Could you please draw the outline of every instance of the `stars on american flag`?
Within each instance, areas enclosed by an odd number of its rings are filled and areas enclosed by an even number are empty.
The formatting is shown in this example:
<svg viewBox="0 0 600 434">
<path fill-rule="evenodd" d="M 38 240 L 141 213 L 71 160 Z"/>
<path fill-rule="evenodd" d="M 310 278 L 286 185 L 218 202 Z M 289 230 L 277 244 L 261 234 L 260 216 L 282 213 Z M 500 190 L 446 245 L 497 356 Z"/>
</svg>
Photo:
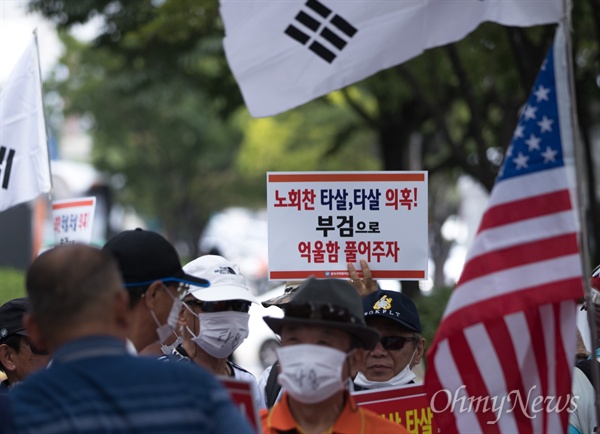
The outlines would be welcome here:
<svg viewBox="0 0 600 434">
<path fill-rule="evenodd" d="M 549 100 L 548 97 L 550 90 L 549 88 L 545 88 L 542 84 L 535 90 L 534 94 L 536 98 L 536 102 L 547 101 Z"/>
<path fill-rule="evenodd" d="M 512 160 L 515 164 L 517 169 L 522 168 L 527 168 L 528 166 L 527 162 L 528 164 L 529 157 L 519 152 L 517 157 Z"/>
<path fill-rule="evenodd" d="M 552 125 L 554 122 L 554 119 L 550 119 L 545 116 L 541 119 L 543 120 L 537 123 L 539 126 L 542 133 L 547 132 L 551 132 L 552 130 Z"/>
<path fill-rule="evenodd" d="M 514 134 L 514 138 L 522 138 L 524 137 L 523 132 L 524 132 L 524 128 L 523 125 L 519 124 L 515 130 Z"/>
<path fill-rule="evenodd" d="M 536 115 L 537 107 L 536 107 L 528 105 L 526 107 L 523 115 L 526 120 L 535 119 L 536 119 Z"/>
<path fill-rule="evenodd" d="M 541 154 L 544 159 L 545 164 L 546 163 L 555 161 L 555 158 L 558 152 L 549 147 L 547 147 L 545 151 Z"/>
<path fill-rule="evenodd" d="M 558 111 L 556 97 L 554 75 L 554 68 L 547 68 L 543 65 L 542 72 L 538 77 L 528 100 L 523 110 L 502 166 L 499 171 L 498 182 L 504 179 L 527 174 L 563 165 L 562 154 L 562 149 L 560 141 L 560 130 L 558 122 Z"/>
<path fill-rule="evenodd" d="M 541 138 L 537 137 L 533 134 L 531 134 L 529 138 L 524 142 L 528 145 L 528 149 L 530 152 L 534 150 L 540 150 L 540 144 Z"/>
</svg>

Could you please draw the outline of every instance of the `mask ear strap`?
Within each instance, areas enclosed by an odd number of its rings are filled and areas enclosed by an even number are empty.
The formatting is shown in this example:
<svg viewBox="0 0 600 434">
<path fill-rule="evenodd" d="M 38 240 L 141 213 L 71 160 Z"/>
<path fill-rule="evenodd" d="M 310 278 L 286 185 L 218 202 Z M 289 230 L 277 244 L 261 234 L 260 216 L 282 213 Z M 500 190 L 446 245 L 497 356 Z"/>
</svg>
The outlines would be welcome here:
<svg viewBox="0 0 600 434">
<path fill-rule="evenodd" d="M 199 315 L 192 311 L 186 303 L 184 302 L 183 304 L 194 317 L 194 326 L 196 323 L 196 319 L 198 322 L 198 330 L 200 334 L 200 332 L 199 327 L 200 329 L 200 320 Z M 194 355 L 190 357 L 188 353 L 188 358 L 193 361 L 197 355 L 198 350 L 198 346 L 194 341 L 193 343 L 194 351 Z M 191 330 L 187 324 L 186 323 L 185 328 L 187 331 L 192 337 L 193 338 L 191 339 L 199 337 Z"/>
<path fill-rule="evenodd" d="M 190 313 L 195 316 L 198 317 L 198 313 L 197 315 L 188 305 L 185 301 L 182 301 L 182 304 L 185 309 Z"/>
<path fill-rule="evenodd" d="M 175 300 L 175 298 L 171 293 L 168 287 L 163 282 L 163 288 L 171 298 L 171 299 Z"/>
<path fill-rule="evenodd" d="M 158 328 L 162 326 L 155 313 L 154 309 L 150 309 L 150 313 Z"/>
<path fill-rule="evenodd" d="M 198 330 L 200 334 L 200 332 L 199 327 L 200 329 L 200 315 L 196 313 L 184 302 L 183 301 L 183 305 L 188 312 L 194 317 L 194 326 L 196 323 L 197 320 L 198 322 Z M 197 335 L 191 330 L 187 324 L 186 323 L 185 327 L 192 337 L 195 338 L 199 336 L 199 334 Z"/>
<path fill-rule="evenodd" d="M 418 343 L 417 346 L 416 345 L 410 360 L 407 365 L 408 367 L 409 365 L 409 369 L 413 370 L 412 369 L 411 367 L 410 369 L 410 364 L 411 364 L 418 349 Z"/>
</svg>

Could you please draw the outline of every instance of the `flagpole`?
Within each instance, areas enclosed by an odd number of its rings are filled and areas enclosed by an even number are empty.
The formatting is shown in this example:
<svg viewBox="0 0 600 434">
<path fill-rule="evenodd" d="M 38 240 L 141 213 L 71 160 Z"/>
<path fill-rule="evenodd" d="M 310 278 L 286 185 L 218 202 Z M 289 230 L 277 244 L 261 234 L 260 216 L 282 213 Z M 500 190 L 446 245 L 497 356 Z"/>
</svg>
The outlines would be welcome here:
<svg viewBox="0 0 600 434">
<path fill-rule="evenodd" d="M 583 284 L 585 295 L 585 301 L 588 324 L 592 338 L 591 342 L 592 358 L 596 360 L 597 342 L 596 312 L 592 305 L 591 290 L 588 283 L 591 272 L 589 253 L 588 234 L 586 223 L 586 197 L 580 182 L 576 182 L 576 188 L 579 212 L 580 234 L 580 249 L 584 280 Z M 583 158 L 582 144 L 579 133 L 578 124 L 573 61 L 572 52 L 571 31 L 572 27 L 571 16 L 572 5 L 570 0 L 564 0 L 565 15 L 562 30 L 565 44 L 563 48 L 565 51 L 571 108 L 570 112 L 572 128 L 572 136 L 574 152 L 576 173 L 582 173 L 585 169 Z M 591 375 L 595 394 L 594 404 L 596 416 L 596 427 L 600 421 L 600 374 L 598 363 L 592 363 Z"/>
<path fill-rule="evenodd" d="M 44 127 L 46 139 L 46 145 L 48 158 L 47 161 L 48 167 L 48 171 L 50 174 L 50 182 L 49 201 L 52 201 L 53 193 L 53 184 L 51 167 L 50 160 L 50 151 L 49 140 L 48 127 L 43 100 L 43 84 L 41 70 L 41 64 L 40 60 L 38 38 L 37 29 L 36 27 L 33 31 L 34 38 L 36 50 L 38 71 L 40 84 L 40 97 L 42 102 L 41 107 L 42 111 L 42 115 L 44 119 Z"/>
</svg>

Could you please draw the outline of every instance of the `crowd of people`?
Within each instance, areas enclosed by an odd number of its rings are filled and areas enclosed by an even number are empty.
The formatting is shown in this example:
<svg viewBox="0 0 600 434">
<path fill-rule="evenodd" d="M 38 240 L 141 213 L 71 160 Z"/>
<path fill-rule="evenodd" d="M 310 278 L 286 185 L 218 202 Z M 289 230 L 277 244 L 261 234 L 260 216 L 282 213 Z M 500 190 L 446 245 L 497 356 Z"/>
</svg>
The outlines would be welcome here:
<svg viewBox="0 0 600 434">
<path fill-rule="evenodd" d="M 264 433 L 378 433 L 407 432 L 405 428 L 355 404 L 352 392 L 407 385 L 415 381 L 414 367 L 422 361 L 426 345 L 416 304 L 401 292 L 380 290 L 366 262 L 361 259 L 361 277 L 352 264 L 347 264 L 350 280 L 310 278 L 303 282 L 288 282 L 283 294 L 262 303 L 283 309 L 283 318 L 265 317 L 264 321 L 280 338 L 277 361 L 263 372 L 258 381 L 249 371 L 231 361 L 231 355 L 248 335 L 250 304 L 257 303 L 237 265 L 218 255 L 204 255 L 183 266 L 174 247 L 159 233 L 139 229 L 122 232 L 107 242 L 102 249 L 76 244 L 55 247 L 36 258 L 26 274 L 27 297 L 13 299 L 0 306 L 0 369 L 6 378 L 0 385 L 0 432 L 19 433 L 191 432 L 216 433 L 251 433 L 255 430 L 218 378 L 225 376 L 250 383 Z M 571 414 L 569 432 L 580 433 L 595 425 L 592 403 Z M 575 388 L 594 402 L 593 388 L 583 362 L 575 373 Z M 582 358 L 590 358 L 583 348 Z"/>
<path fill-rule="evenodd" d="M 7 378 L 0 386 L 0 430 L 17 433 L 120 432 L 187 432 L 242 433 L 255 431 L 218 379 L 220 375 L 250 382 L 264 433 L 294 432 L 407 432 L 403 427 L 357 406 L 349 392 L 412 383 L 412 368 L 421 361 L 425 344 L 415 303 L 399 292 L 379 290 L 365 261 L 361 261 L 363 278 L 349 265 L 350 281 L 314 278 L 289 284 L 283 295 L 263 303 L 283 308 L 284 318 L 263 318 L 281 339 L 277 362 L 263 373 L 260 383 L 251 373 L 231 361 L 231 355 L 248 335 L 249 305 L 257 303 L 237 265 L 218 255 L 204 255 L 183 266 L 174 247 L 159 233 L 138 229 L 122 232 L 107 242 L 102 249 L 76 244 L 55 247 L 36 258 L 26 274 L 27 297 L 11 300 L 0 307 L 0 368 Z"/>
</svg>

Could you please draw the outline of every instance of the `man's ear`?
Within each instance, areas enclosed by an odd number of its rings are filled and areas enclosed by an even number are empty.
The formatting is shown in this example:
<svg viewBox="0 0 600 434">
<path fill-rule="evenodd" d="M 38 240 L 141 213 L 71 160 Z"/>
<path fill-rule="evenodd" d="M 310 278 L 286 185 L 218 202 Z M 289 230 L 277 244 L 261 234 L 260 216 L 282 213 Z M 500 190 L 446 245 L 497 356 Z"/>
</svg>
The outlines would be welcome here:
<svg viewBox="0 0 600 434">
<path fill-rule="evenodd" d="M 421 361 L 425 351 L 425 346 L 426 342 L 425 338 L 421 338 L 417 345 L 416 351 L 411 364 L 411 369 L 415 366 L 419 364 Z"/>
<path fill-rule="evenodd" d="M 0 344 L 0 363 L 5 367 L 7 371 L 12 371 L 16 370 L 16 366 L 13 360 L 14 349 L 5 344 Z"/>
<path fill-rule="evenodd" d="M 47 342 L 42 333 L 40 333 L 40 328 L 38 323 L 35 317 L 28 313 L 25 313 L 23 317 L 23 324 L 28 333 L 28 337 L 33 346 L 40 350 L 48 350 Z"/>
<path fill-rule="evenodd" d="M 144 294 L 144 297 L 143 297 L 147 307 L 150 309 L 155 309 L 157 304 L 157 298 L 162 290 L 164 285 L 162 281 L 158 280 L 153 282 L 148 288 Z"/>
</svg>

